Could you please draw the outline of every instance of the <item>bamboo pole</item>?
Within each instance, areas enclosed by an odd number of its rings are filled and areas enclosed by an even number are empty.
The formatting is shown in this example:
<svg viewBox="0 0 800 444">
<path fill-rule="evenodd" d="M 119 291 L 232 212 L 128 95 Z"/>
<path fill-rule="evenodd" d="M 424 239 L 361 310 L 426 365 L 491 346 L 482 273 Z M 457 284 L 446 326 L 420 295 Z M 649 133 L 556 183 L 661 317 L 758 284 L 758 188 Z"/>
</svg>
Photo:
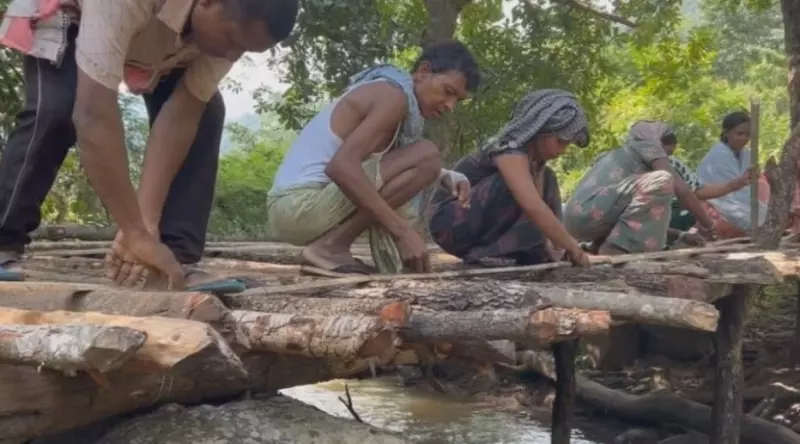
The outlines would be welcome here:
<svg viewBox="0 0 800 444">
<path fill-rule="evenodd" d="M 751 198 L 750 202 L 751 206 L 751 238 L 755 239 L 757 236 L 759 224 L 759 164 L 760 121 L 760 99 L 751 99 L 751 109 L 750 116 L 751 120 L 750 127 L 750 163 L 752 168 L 750 172 L 751 183 L 750 181 Z"/>
</svg>

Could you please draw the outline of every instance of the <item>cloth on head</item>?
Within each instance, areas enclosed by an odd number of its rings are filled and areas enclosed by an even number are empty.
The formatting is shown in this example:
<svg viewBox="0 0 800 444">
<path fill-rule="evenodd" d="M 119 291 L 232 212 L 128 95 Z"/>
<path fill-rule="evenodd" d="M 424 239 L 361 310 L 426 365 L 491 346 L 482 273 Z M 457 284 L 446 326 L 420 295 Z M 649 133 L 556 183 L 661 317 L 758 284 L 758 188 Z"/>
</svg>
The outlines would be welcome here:
<svg viewBox="0 0 800 444">
<path fill-rule="evenodd" d="M 545 89 L 530 92 L 517 102 L 511 114 L 511 118 L 501 131 L 488 140 L 479 150 L 488 153 L 500 153 L 521 148 L 526 144 L 536 135 L 542 133 L 548 133 L 555 134 L 560 138 L 574 143 L 581 147 L 587 146 L 589 142 L 588 123 L 584 112 L 576 97 L 572 94 L 566 91 L 555 89 Z"/>
<path fill-rule="evenodd" d="M 642 120 L 635 123 L 631 128 L 628 135 L 628 143 L 641 142 L 647 141 L 648 142 L 659 141 L 666 135 L 673 133 L 672 128 L 667 124 L 661 121 L 656 121 Z"/>
</svg>

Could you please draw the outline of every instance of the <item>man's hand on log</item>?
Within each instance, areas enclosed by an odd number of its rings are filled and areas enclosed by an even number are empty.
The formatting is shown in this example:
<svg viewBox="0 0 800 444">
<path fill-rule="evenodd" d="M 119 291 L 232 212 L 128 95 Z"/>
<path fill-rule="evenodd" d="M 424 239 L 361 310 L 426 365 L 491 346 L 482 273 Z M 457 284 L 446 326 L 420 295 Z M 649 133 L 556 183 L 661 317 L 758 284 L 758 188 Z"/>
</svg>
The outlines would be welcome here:
<svg viewBox="0 0 800 444">
<path fill-rule="evenodd" d="M 169 282 L 169 289 L 183 289 L 185 279 L 183 267 L 179 264 L 174 255 L 164 244 L 160 242 L 157 230 L 151 229 L 143 235 L 127 236 L 119 230 L 113 242 L 111 250 L 106 256 L 106 262 L 109 268 L 109 278 L 115 281 L 118 285 L 133 286 L 147 273 L 155 272 L 165 275 Z"/>
</svg>

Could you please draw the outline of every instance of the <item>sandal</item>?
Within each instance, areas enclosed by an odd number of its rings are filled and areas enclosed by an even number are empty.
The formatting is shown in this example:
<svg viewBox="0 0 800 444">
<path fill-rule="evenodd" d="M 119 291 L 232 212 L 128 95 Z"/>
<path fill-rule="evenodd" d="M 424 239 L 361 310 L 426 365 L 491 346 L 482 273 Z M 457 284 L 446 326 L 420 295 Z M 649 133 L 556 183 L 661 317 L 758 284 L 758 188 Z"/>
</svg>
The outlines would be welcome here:
<svg viewBox="0 0 800 444">
<path fill-rule="evenodd" d="M 0 277 L 0 281 L 9 282 L 17 282 L 25 280 L 24 270 L 22 269 L 22 265 L 20 255 L 16 253 L 6 252 L 0 252 Z"/>
</svg>

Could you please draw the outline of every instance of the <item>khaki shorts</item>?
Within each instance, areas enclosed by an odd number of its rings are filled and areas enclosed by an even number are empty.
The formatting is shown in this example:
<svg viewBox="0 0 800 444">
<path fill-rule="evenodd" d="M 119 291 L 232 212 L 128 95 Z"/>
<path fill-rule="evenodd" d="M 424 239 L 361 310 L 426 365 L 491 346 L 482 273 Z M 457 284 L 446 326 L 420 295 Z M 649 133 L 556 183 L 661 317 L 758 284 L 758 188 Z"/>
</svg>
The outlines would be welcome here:
<svg viewBox="0 0 800 444">
<path fill-rule="evenodd" d="M 335 183 L 330 182 L 326 184 L 311 184 L 268 193 L 267 198 L 267 227 L 270 237 L 278 241 L 285 242 L 295 245 L 308 245 L 331 229 L 342 222 L 357 209 L 341 191 Z M 380 160 L 383 155 L 375 154 L 361 164 L 367 176 L 379 190 L 383 185 L 380 170 Z M 417 216 L 409 203 L 396 211 L 410 221 Z"/>
</svg>

